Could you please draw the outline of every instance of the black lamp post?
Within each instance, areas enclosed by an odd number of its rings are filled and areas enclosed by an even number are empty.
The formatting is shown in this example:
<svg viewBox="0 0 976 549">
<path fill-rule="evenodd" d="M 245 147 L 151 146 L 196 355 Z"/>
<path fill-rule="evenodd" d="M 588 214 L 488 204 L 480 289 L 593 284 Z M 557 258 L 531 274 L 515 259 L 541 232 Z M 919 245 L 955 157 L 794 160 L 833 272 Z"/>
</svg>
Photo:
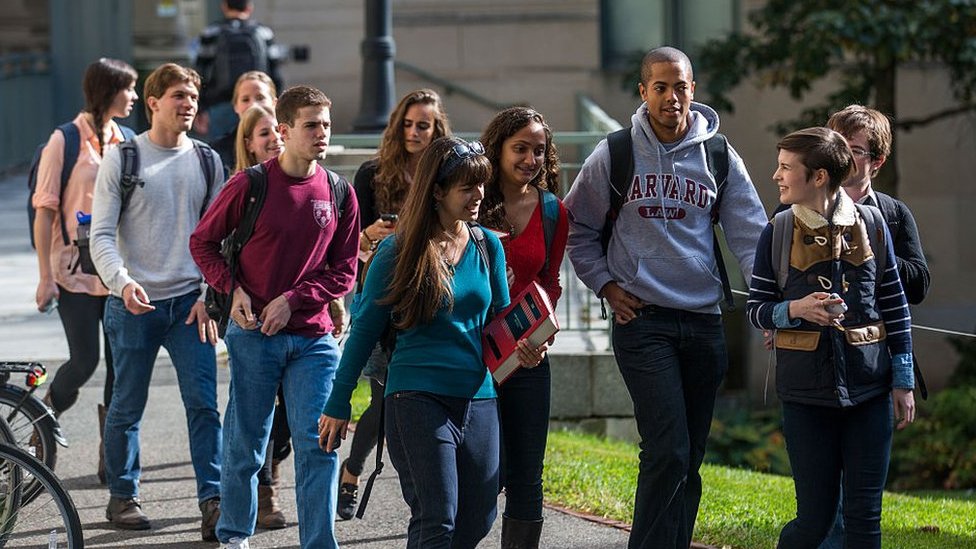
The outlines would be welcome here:
<svg viewBox="0 0 976 549">
<path fill-rule="evenodd" d="M 394 74 L 393 61 L 395 53 L 395 45 L 392 35 L 392 13 L 391 0 L 365 0 L 365 37 L 361 45 L 361 51 L 363 62 L 361 85 L 361 100 L 360 111 L 353 123 L 354 132 L 366 133 L 382 131 L 385 127 L 394 104 Z"/>
</svg>

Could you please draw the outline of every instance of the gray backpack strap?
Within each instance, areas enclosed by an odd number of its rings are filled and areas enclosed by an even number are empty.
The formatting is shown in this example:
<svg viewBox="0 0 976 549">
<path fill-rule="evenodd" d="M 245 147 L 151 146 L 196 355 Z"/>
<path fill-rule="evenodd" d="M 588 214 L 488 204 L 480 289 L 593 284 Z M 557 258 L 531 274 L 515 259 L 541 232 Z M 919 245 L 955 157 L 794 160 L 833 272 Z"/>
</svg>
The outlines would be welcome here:
<svg viewBox="0 0 976 549">
<path fill-rule="evenodd" d="M 772 220 L 773 230 L 771 246 L 771 262 L 776 278 L 777 285 L 782 293 L 788 279 L 794 222 L 794 215 L 790 207 L 783 211 L 776 214 Z"/>
<path fill-rule="evenodd" d="M 879 286 L 887 266 L 888 256 L 884 230 L 886 223 L 881 212 L 877 207 L 854 203 L 860 215 L 864 220 L 869 239 L 875 259 L 877 269 L 876 282 Z"/>
</svg>

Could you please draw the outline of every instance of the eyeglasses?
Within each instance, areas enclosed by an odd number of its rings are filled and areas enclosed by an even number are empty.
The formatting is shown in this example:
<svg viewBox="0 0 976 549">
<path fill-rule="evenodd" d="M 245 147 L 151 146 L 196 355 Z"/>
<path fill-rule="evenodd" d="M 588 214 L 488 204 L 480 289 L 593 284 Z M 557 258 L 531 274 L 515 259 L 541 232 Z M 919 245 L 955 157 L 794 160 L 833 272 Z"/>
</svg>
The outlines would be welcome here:
<svg viewBox="0 0 976 549">
<path fill-rule="evenodd" d="M 444 159 L 441 164 L 437 174 L 437 181 L 443 181 L 451 175 L 460 165 L 464 160 L 485 154 L 485 150 L 481 142 L 477 141 L 471 142 L 462 142 L 453 146 Z"/>
<path fill-rule="evenodd" d="M 873 158 L 874 154 L 870 151 L 865 150 L 859 147 L 852 147 L 851 150 L 854 156 Z"/>
</svg>

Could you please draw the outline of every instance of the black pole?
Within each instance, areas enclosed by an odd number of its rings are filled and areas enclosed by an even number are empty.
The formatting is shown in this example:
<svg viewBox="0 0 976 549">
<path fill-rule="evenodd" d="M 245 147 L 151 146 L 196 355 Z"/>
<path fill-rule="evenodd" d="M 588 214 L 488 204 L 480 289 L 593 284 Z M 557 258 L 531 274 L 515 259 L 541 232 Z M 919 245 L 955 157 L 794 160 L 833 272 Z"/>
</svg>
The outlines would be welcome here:
<svg viewBox="0 0 976 549">
<path fill-rule="evenodd" d="M 353 124 L 353 130 L 360 133 L 381 132 L 385 127 L 394 104 L 394 76 L 393 61 L 395 53 L 395 46 L 392 34 L 392 13 L 391 0 L 365 0 L 365 37 L 361 45 L 361 54 L 363 59 L 361 87 L 361 102 L 360 111 Z"/>
</svg>

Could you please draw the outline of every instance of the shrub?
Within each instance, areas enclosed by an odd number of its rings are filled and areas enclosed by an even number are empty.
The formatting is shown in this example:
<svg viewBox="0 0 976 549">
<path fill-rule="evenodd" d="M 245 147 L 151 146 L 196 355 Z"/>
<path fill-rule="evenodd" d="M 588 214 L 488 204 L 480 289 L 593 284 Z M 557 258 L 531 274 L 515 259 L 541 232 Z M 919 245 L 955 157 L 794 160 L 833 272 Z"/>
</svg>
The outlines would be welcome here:
<svg viewBox="0 0 976 549">
<path fill-rule="evenodd" d="M 731 410 L 717 411 L 713 419 L 705 458 L 706 462 L 789 476 L 791 472 L 778 410 L 765 410 L 749 412 L 740 408 Z"/>
</svg>

